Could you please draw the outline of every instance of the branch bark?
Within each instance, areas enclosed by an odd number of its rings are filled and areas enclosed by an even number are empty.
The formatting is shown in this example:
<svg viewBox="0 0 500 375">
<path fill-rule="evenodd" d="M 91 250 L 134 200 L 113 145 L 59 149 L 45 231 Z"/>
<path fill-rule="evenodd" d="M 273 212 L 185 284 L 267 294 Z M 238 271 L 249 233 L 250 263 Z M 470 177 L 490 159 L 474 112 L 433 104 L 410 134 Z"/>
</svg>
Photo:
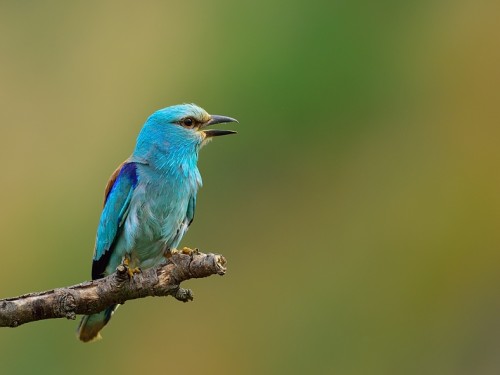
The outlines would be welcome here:
<svg viewBox="0 0 500 375">
<path fill-rule="evenodd" d="M 30 322 L 46 319 L 59 318 L 76 319 L 76 314 L 94 314 L 113 304 L 123 304 L 125 301 L 150 296 L 172 296 L 181 301 L 186 302 L 193 299 L 192 291 L 180 287 L 181 282 L 194 278 L 204 278 L 215 274 L 224 275 L 226 270 L 226 261 L 223 256 L 209 253 L 205 254 L 195 250 L 188 254 L 181 252 L 173 254 L 166 264 L 139 273 L 130 278 L 126 267 L 121 265 L 117 268 L 116 272 L 104 278 L 71 286 L 35 293 L 0 300 L 0 327 L 15 327 Z"/>
</svg>

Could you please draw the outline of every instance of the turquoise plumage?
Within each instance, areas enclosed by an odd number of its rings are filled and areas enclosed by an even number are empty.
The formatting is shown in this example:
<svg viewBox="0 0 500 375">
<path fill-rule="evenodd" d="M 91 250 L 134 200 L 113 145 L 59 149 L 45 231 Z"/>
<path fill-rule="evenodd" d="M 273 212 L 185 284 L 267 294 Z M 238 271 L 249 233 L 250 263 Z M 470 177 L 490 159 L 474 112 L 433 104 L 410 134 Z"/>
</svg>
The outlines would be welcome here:
<svg viewBox="0 0 500 375">
<path fill-rule="evenodd" d="M 160 264 L 168 252 L 176 248 L 193 220 L 196 206 L 196 195 L 202 181 L 197 165 L 199 149 L 213 137 L 235 133 L 235 131 L 206 129 L 209 125 L 238 121 L 232 118 L 224 116 L 210 115 L 201 108 L 193 104 L 185 104 L 165 108 L 154 113 L 147 120 L 139 134 L 134 152 L 112 175 L 106 188 L 104 205 L 98 227 L 92 267 L 92 280 L 97 279 L 113 273 L 118 265 L 126 260 L 130 269 L 146 269 Z M 86 343 L 100 337 L 99 332 L 108 322 L 118 306 L 114 305 L 97 314 L 84 316 L 78 328 L 78 338 Z"/>
</svg>

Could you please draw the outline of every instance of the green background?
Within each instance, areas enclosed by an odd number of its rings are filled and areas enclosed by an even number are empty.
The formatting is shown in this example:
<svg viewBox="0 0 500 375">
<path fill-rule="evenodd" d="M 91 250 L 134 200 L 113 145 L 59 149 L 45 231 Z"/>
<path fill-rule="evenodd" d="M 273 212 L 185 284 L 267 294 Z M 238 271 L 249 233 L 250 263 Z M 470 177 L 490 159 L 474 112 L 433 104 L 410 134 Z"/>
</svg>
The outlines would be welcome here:
<svg viewBox="0 0 500 375">
<path fill-rule="evenodd" d="M 210 112 L 239 118 L 238 135 L 215 140 L 201 152 L 200 166 L 205 185 L 198 195 L 197 218 L 182 244 L 226 255 L 229 268 L 226 276 L 186 282 L 195 291 L 195 301 L 187 304 L 159 297 L 133 301 L 120 308 L 98 343 L 85 345 L 75 340 L 76 321 L 63 320 L 42 321 L 0 331 L 0 364 L 2 374 L 200 373 L 209 374 L 498 374 L 500 370 L 500 184 L 499 47 L 498 1 L 273 1 L 166 2 L 2 1 L 0 5 L 0 225 L 1 251 L 0 296 L 4 297 L 78 283 L 89 278 L 95 232 L 106 182 L 113 169 L 130 154 L 142 123 L 152 111 L 176 103 L 195 102 Z"/>
</svg>

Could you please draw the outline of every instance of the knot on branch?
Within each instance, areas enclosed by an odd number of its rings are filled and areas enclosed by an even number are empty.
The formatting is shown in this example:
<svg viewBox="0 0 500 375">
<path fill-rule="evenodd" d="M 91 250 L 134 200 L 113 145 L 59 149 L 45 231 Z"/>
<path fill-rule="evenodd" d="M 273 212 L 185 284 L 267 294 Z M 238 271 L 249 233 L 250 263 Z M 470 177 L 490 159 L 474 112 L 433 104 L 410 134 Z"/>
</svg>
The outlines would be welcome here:
<svg viewBox="0 0 500 375">
<path fill-rule="evenodd" d="M 16 304 L 13 302 L 7 300 L 3 300 L 0 304 L 0 326 L 11 327 L 16 327 L 20 324 L 19 323 L 15 316 L 11 316 L 13 312 L 14 312 L 16 308 Z"/>
<path fill-rule="evenodd" d="M 112 275 L 112 280 L 110 280 L 110 283 L 112 287 L 118 290 L 122 288 L 130 279 L 128 272 L 128 268 L 124 264 L 120 264 Z"/>
<path fill-rule="evenodd" d="M 179 287 L 173 295 L 174 297 L 175 298 L 180 301 L 183 302 L 193 301 L 194 296 L 192 290 L 188 289 L 181 288 Z"/>
<path fill-rule="evenodd" d="M 76 299 L 72 291 L 63 291 L 57 299 L 61 313 L 68 319 L 75 320 L 76 318 L 75 308 L 77 307 Z"/>
</svg>

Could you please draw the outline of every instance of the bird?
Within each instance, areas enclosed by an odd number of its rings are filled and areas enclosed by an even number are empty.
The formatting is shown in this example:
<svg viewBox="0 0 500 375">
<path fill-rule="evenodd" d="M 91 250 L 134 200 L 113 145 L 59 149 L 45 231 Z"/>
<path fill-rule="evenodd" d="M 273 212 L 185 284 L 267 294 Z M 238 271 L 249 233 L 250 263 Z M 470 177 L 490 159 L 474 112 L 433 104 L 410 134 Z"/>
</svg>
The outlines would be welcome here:
<svg viewBox="0 0 500 375">
<path fill-rule="evenodd" d="M 199 150 L 215 137 L 236 134 L 231 130 L 207 129 L 210 125 L 239 122 L 235 119 L 227 116 L 211 115 L 195 104 L 181 104 L 164 108 L 155 112 L 147 119 L 139 133 L 132 155 L 121 164 L 112 174 L 106 186 L 104 203 L 97 230 L 92 263 L 92 280 L 102 278 L 113 273 L 120 264 L 126 265 L 132 278 L 135 272 L 159 265 L 177 249 L 181 240 L 193 221 L 195 212 L 197 192 L 203 182 L 197 166 Z M 84 342 L 90 342 L 101 338 L 100 332 L 110 320 L 118 305 L 113 305 L 98 313 L 83 316 L 77 330 L 77 337 Z"/>
</svg>

